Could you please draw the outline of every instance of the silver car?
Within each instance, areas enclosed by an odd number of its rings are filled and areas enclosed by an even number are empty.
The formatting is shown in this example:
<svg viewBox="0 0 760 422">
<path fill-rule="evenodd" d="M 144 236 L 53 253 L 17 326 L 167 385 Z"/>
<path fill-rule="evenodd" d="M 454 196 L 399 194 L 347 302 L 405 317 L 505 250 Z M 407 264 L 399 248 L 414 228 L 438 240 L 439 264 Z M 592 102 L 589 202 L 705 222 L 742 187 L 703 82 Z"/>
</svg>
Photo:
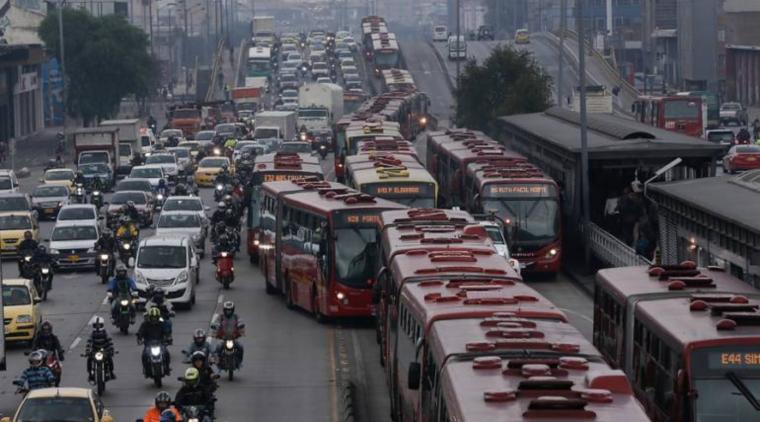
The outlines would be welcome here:
<svg viewBox="0 0 760 422">
<path fill-rule="evenodd" d="M 205 254 L 205 243 L 207 232 L 207 223 L 195 211 L 163 211 L 159 216 L 157 221 L 155 235 L 185 235 L 191 238 L 195 248 L 202 259 Z"/>
<path fill-rule="evenodd" d="M 172 147 L 167 149 L 167 151 L 174 154 L 177 159 L 178 170 L 180 174 L 192 174 L 193 170 L 193 165 L 192 152 L 189 147 Z"/>
<path fill-rule="evenodd" d="M 62 207 L 68 205 L 70 200 L 70 191 L 66 186 L 58 185 L 52 185 L 44 184 L 36 187 L 32 194 L 31 198 L 33 209 L 37 210 L 40 219 L 46 218 L 54 220 Z"/>
</svg>

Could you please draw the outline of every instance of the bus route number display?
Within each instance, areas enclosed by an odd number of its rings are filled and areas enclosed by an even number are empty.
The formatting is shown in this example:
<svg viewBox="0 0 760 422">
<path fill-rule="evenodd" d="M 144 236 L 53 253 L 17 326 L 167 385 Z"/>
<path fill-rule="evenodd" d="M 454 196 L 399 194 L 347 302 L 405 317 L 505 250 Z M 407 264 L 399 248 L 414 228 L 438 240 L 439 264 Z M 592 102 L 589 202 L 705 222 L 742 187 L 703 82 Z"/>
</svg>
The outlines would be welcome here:
<svg viewBox="0 0 760 422">
<path fill-rule="evenodd" d="M 412 186 L 377 186 L 377 195 L 394 195 L 415 194 L 419 194 L 421 190 L 419 186 L 410 185 Z"/>
<path fill-rule="evenodd" d="M 346 225 L 374 225 L 379 224 L 380 220 L 379 215 L 373 214 L 343 214 L 343 223 Z"/>
<path fill-rule="evenodd" d="M 710 369 L 760 369 L 760 349 L 757 351 L 724 351 L 710 353 L 709 364 Z"/>
<path fill-rule="evenodd" d="M 269 182 L 286 181 L 293 180 L 303 178 L 306 176 L 301 173 L 267 173 L 263 175 L 263 182 Z"/>
<path fill-rule="evenodd" d="M 517 185 L 493 184 L 488 186 L 488 196 L 506 197 L 509 196 L 526 196 L 530 197 L 535 196 L 551 196 L 555 191 L 554 186 L 543 184 L 527 184 Z"/>
</svg>

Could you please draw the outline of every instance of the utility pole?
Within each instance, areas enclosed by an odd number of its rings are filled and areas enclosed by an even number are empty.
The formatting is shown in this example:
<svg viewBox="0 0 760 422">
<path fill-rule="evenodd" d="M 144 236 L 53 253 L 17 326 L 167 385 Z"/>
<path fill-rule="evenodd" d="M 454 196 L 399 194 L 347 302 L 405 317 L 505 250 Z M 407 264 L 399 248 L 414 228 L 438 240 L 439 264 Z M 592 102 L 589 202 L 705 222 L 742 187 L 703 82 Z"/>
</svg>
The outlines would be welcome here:
<svg viewBox="0 0 760 422">
<path fill-rule="evenodd" d="M 149 1 L 148 3 L 149 17 L 149 24 L 150 42 L 151 56 L 154 57 L 154 43 L 153 28 L 152 9 L 153 9 L 152 5 L 153 3 Z"/>
<path fill-rule="evenodd" d="M 63 114 L 63 134 L 66 135 L 67 111 L 66 102 L 67 98 L 67 89 L 65 65 L 65 47 L 63 25 L 63 11 L 65 0 L 59 0 L 58 5 L 58 27 L 59 33 L 60 55 L 60 66 L 61 70 L 62 92 Z M 11 154 L 12 158 L 16 154 Z"/>
<path fill-rule="evenodd" d="M 582 216 L 584 239 L 584 250 L 585 262 L 588 264 L 590 257 L 589 235 L 590 209 L 589 173 L 587 127 L 586 90 L 586 68 L 585 45 L 586 40 L 585 33 L 585 25 L 584 0 L 576 0 L 576 6 L 578 18 L 578 42 L 580 101 L 581 162 L 582 194 Z"/>
<path fill-rule="evenodd" d="M 456 12 L 455 10 L 456 16 L 456 39 L 457 57 L 461 48 L 460 41 L 461 32 L 460 21 L 460 0 L 456 0 Z M 458 56 L 456 62 L 456 88 L 459 92 L 460 84 L 460 61 Z"/>
<path fill-rule="evenodd" d="M 564 96 L 563 86 L 564 72 L 564 44 L 566 33 L 567 0 L 560 0 L 560 25 L 559 48 L 558 70 L 557 87 L 557 105 L 563 108 L 565 103 Z"/>
</svg>

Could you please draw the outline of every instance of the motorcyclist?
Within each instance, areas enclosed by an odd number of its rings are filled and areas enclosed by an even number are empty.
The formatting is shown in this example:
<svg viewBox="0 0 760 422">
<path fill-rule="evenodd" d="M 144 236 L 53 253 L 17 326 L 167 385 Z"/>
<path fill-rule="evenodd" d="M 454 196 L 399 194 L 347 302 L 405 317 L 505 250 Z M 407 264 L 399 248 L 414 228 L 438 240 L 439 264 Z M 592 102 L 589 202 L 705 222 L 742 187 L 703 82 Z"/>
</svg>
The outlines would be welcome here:
<svg viewBox="0 0 760 422">
<path fill-rule="evenodd" d="M 221 168 L 220 172 L 218 174 L 215 179 L 215 184 L 220 184 L 225 185 L 231 182 L 231 175 L 227 164 L 225 163 L 224 163 Z"/>
<path fill-rule="evenodd" d="M 213 400 L 212 396 L 207 389 L 203 388 L 200 383 L 200 373 L 196 368 L 192 367 L 186 369 L 183 379 L 183 385 L 176 394 L 174 402 L 178 409 L 182 410 L 187 406 L 203 406 L 208 413 Z"/>
<path fill-rule="evenodd" d="M 34 240 L 31 231 L 24 231 L 24 238 L 19 244 L 17 248 L 19 257 L 18 263 L 19 273 L 22 276 L 23 259 L 25 255 L 33 255 L 36 250 L 38 246 L 38 242 Z"/>
<path fill-rule="evenodd" d="M 225 150 L 232 151 L 236 147 L 238 140 L 233 137 L 229 137 L 224 141 L 224 146 Z"/>
<path fill-rule="evenodd" d="M 212 255 L 212 263 L 215 264 L 220 253 L 225 251 L 227 252 L 231 252 L 236 250 L 236 245 L 235 243 L 226 232 L 221 232 L 223 233 L 219 234 L 213 246 Z"/>
<path fill-rule="evenodd" d="M 238 315 L 235 312 L 235 304 L 231 301 L 225 301 L 223 305 L 223 311 L 216 323 L 215 330 L 215 338 L 222 340 L 231 338 L 235 341 L 235 345 L 237 349 L 237 363 L 239 367 L 243 361 L 244 353 L 242 344 L 236 340 L 244 334 L 244 326 Z M 217 356 L 221 351 L 223 346 L 223 342 L 220 342 L 217 349 Z"/>
<path fill-rule="evenodd" d="M 55 353 L 59 361 L 64 361 L 64 350 L 62 347 L 58 337 L 53 332 L 52 324 L 47 320 L 42 322 L 39 334 L 34 339 L 32 343 L 32 349 L 37 350 L 41 349 L 45 350 L 49 353 Z"/>
<path fill-rule="evenodd" d="M 51 268 L 55 265 L 55 261 L 51 254 L 49 254 L 45 245 L 38 245 L 32 257 L 31 261 L 35 268 L 35 277 L 35 281 L 40 281 L 36 279 L 36 277 L 39 275 L 37 271 L 40 265 L 45 264 L 49 265 Z M 51 273 L 49 286 L 49 290 L 52 290 L 52 282 L 53 278 Z"/>
<path fill-rule="evenodd" d="M 75 173 L 75 177 L 73 182 L 75 186 L 81 184 L 83 187 L 85 184 L 85 179 L 83 174 L 82 171 L 78 171 Z"/>
<path fill-rule="evenodd" d="M 198 351 L 191 355 L 191 366 L 199 371 L 200 385 L 202 388 L 206 389 L 210 396 L 213 397 L 214 393 L 218 388 L 218 385 L 216 381 L 219 377 L 219 375 L 215 373 L 207 359 L 207 356 L 204 352 Z M 213 405 L 211 405 L 209 410 L 213 415 Z"/>
<path fill-rule="evenodd" d="M 147 120 L 147 125 L 155 134 L 155 130 L 157 127 L 157 122 L 155 118 L 151 115 L 150 115 Z"/>
<path fill-rule="evenodd" d="M 239 219 L 241 215 L 239 204 L 238 200 L 232 195 L 226 194 L 222 199 L 222 201 L 225 205 L 227 209 L 232 211 L 236 220 L 231 224 L 225 221 L 228 226 L 239 226 Z"/>
<path fill-rule="evenodd" d="M 100 177 L 95 177 L 92 179 L 91 190 L 94 191 L 100 191 L 102 195 L 104 190 L 104 186 L 102 181 Z"/>
<path fill-rule="evenodd" d="M 156 343 L 160 344 L 164 351 L 165 361 L 165 373 L 170 374 L 171 370 L 171 360 L 169 352 L 166 347 L 167 339 L 163 321 L 161 321 L 161 311 L 157 308 L 149 308 L 145 315 L 145 318 L 138 329 L 137 336 L 138 344 L 146 343 L 146 346 L 152 343 Z M 147 346 L 143 352 L 142 358 L 143 368 L 147 368 L 149 366 Z"/>
<path fill-rule="evenodd" d="M 199 192 L 198 186 L 196 184 L 193 175 L 187 175 L 186 180 L 187 191 L 197 196 Z"/>
<path fill-rule="evenodd" d="M 102 233 L 95 245 L 95 249 L 98 253 L 103 254 L 108 254 L 112 261 L 116 247 L 116 243 L 111 230 L 107 228 L 105 228 Z M 100 259 L 96 259 L 96 271 L 99 272 L 100 270 Z"/>
<path fill-rule="evenodd" d="M 166 184 L 166 181 L 162 178 L 163 179 L 159 179 L 159 180 L 156 193 L 164 196 L 164 198 L 166 197 L 168 192 L 168 188 Z"/>
<path fill-rule="evenodd" d="M 145 304 L 146 309 L 156 308 L 160 311 L 164 326 L 168 344 L 172 344 L 172 323 L 171 319 L 174 315 L 173 308 L 170 302 L 165 299 L 165 291 L 161 288 L 150 286 L 148 293 L 149 301 Z"/>
<path fill-rule="evenodd" d="M 105 368 L 109 373 L 110 379 L 116 379 L 114 372 L 113 358 L 114 350 L 113 342 L 105 329 L 105 323 L 102 317 L 96 316 L 92 323 L 92 332 L 86 344 L 85 356 L 87 357 L 87 369 L 89 382 L 94 382 L 94 374 L 92 370 L 93 359 L 95 352 L 102 351 L 105 356 Z"/>
<path fill-rule="evenodd" d="M 139 231 L 136 226 L 134 222 L 130 220 L 128 216 L 122 216 L 119 222 L 119 226 L 116 231 L 116 237 L 118 240 L 131 241 L 129 242 L 136 240 L 139 236 Z"/>
<path fill-rule="evenodd" d="M 226 214 L 227 206 L 222 200 L 217 204 L 217 208 L 214 212 L 211 217 L 211 223 L 216 224 L 220 222 L 224 223 Z"/>
<path fill-rule="evenodd" d="M 176 185 L 174 191 L 174 195 L 179 196 L 185 196 L 188 194 L 185 185 L 181 183 Z"/>
<path fill-rule="evenodd" d="M 154 402 L 154 406 L 147 410 L 143 418 L 143 422 L 162 422 L 162 413 L 168 410 L 172 413 L 177 421 L 182 420 L 178 410 L 172 406 L 172 398 L 169 393 L 165 391 L 160 391 L 155 397 Z"/>
<path fill-rule="evenodd" d="M 126 298 L 131 298 L 133 293 L 138 291 L 135 281 L 127 275 L 127 268 L 123 263 L 119 263 L 116 267 L 115 271 L 115 275 L 110 281 L 107 290 L 109 294 L 109 301 L 111 301 L 111 315 L 112 321 L 115 321 L 119 310 L 119 299 Z M 135 314 L 134 308 L 132 308 L 130 314 L 131 321 L 134 322 Z"/>
<path fill-rule="evenodd" d="M 23 371 L 18 379 L 12 382 L 18 386 L 24 388 L 30 391 L 42 388 L 54 387 L 56 379 L 54 374 L 51 369 L 44 365 L 44 356 L 42 351 L 33 351 L 29 356 L 29 362 L 30 366 Z"/>
<path fill-rule="evenodd" d="M 193 340 L 187 348 L 183 352 L 186 356 L 190 357 L 196 352 L 203 352 L 207 356 L 211 356 L 213 350 L 211 345 L 207 338 L 207 334 L 205 330 L 199 328 L 194 331 L 193 336 Z"/>
<path fill-rule="evenodd" d="M 749 132 L 746 128 L 742 127 L 739 131 L 736 136 L 737 140 L 742 144 L 746 144 L 750 143 L 751 134 Z"/>
<path fill-rule="evenodd" d="M 143 165 L 144 159 L 143 161 L 143 156 L 139 152 L 135 152 L 132 157 L 130 161 L 130 164 L 134 167 Z"/>
<path fill-rule="evenodd" d="M 122 215 L 130 219 L 133 223 L 137 223 L 139 220 L 139 212 L 136 207 L 134 201 L 129 200 L 122 208 L 122 212 L 123 211 Z"/>
</svg>

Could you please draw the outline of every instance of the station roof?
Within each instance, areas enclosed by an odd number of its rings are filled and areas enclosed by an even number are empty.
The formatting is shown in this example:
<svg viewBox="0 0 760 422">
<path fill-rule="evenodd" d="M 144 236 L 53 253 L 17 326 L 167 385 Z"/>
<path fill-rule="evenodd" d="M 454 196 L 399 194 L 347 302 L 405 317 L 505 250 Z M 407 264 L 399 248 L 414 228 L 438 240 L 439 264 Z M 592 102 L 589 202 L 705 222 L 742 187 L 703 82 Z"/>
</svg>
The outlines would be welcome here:
<svg viewBox="0 0 760 422">
<path fill-rule="evenodd" d="M 667 152 L 677 152 L 678 156 L 687 157 L 707 157 L 716 156 L 723 153 L 724 147 L 701 139 L 661 129 L 621 117 L 609 115 L 594 114 L 588 116 L 588 150 L 591 157 L 610 154 L 624 156 L 634 153 L 640 156 L 648 154 L 661 154 Z M 581 149 L 579 113 L 557 107 L 553 107 L 543 112 L 499 117 L 502 127 L 511 132 L 516 131 L 532 135 L 569 152 L 580 153 Z"/>
<path fill-rule="evenodd" d="M 649 190 L 655 194 L 670 197 L 694 207 L 702 211 L 745 228 L 753 232 L 760 232 L 760 181 L 760 171 L 755 170 L 736 176 L 725 176 L 687 180 L 667 183 L 656 183 L 649 186 Z"/>
</svg>

